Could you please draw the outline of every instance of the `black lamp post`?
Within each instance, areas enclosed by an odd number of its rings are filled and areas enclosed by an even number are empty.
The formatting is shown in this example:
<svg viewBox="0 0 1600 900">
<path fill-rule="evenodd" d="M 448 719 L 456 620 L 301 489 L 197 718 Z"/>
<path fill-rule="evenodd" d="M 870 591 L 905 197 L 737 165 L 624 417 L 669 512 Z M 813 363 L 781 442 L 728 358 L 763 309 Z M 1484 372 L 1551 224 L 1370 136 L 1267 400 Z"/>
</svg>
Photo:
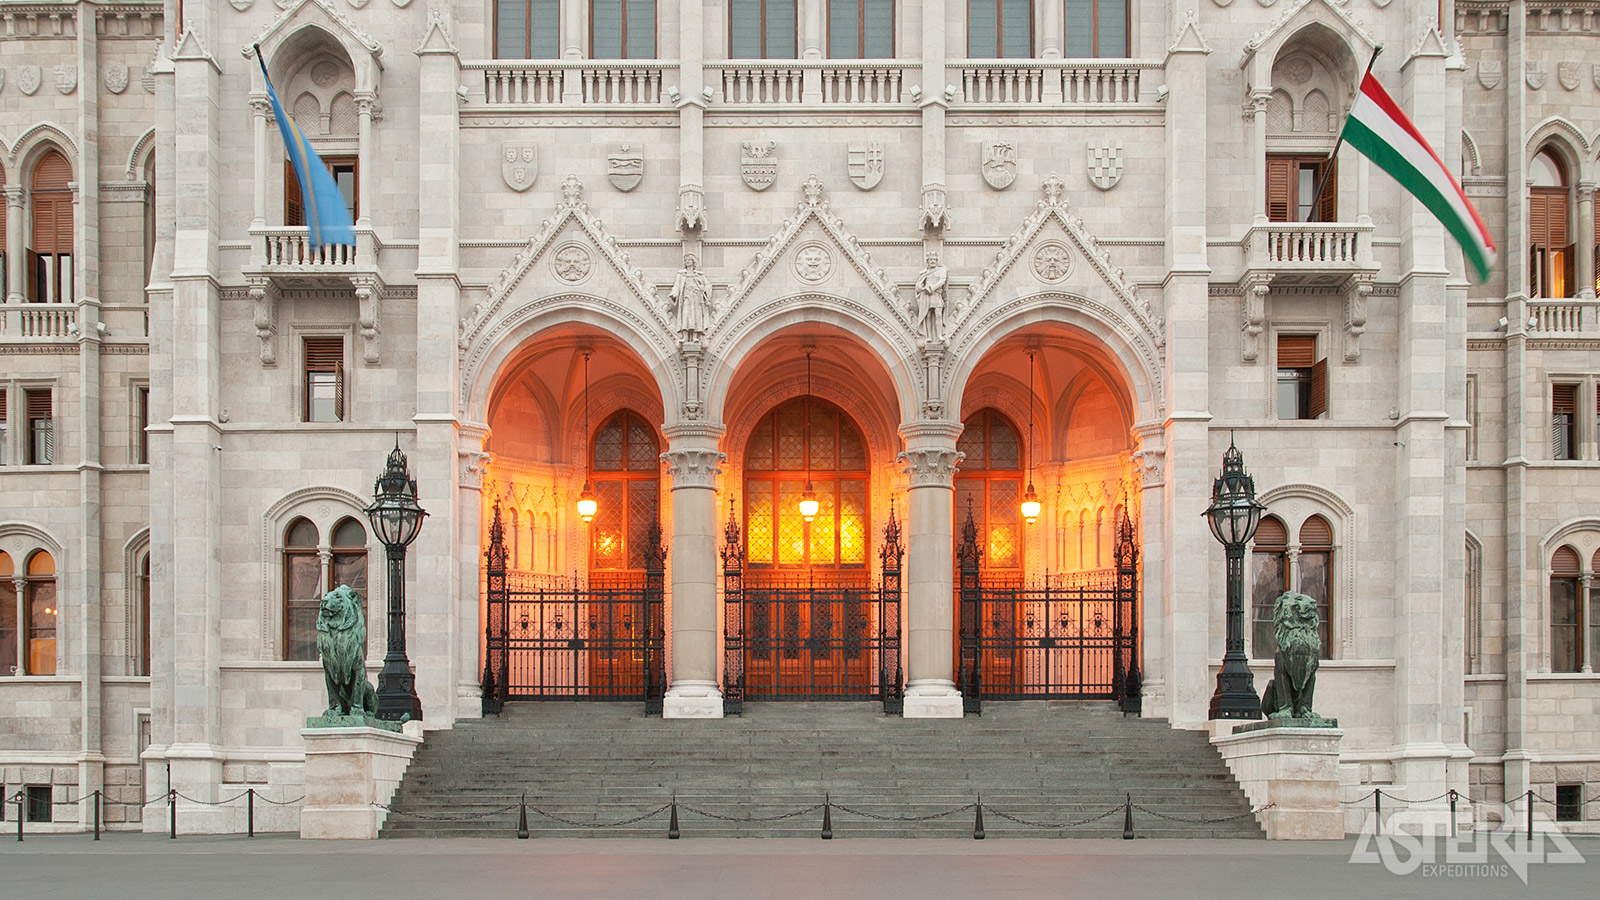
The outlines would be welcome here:
<svg viewBox="0 0 1600 900">
<path fill-rule="evenodd" d="M 386 547 L 387 563 L 387 650 L 376 690 L 379 719 L 398 721 L 405 717 L 418 721 L 422 719 L 421 705 L 415 689 L 415 678 L 407 656 L 405 626 L 405 550 L 416 537 L 426 513 L 416 501 L 417 483 L 410 477 L 406 458 L 396 440 L 396 447 L 389 454 L 385 470 L 375 481 L 373 503 L 365 510 L 375 532 Z"/>
<path fill-rule="evenodd" d="M 1214 536 L 1226 547 L 1227 563 L 1226 628 L 1226 651 L 1209 708 L 1209 719 L 1260 719 L 1260 699 L 1253 686 L 1253 678 L 1244 649 L 1243 618 L 1244 550 L 1253 535 L 1266 508 L 1256 500 L 1253 478 L 1244 472 L 1242 453 L 1231 443 L 1224 455 L 1222 475 L 1214 480 L 1212 503 L 1204 513 Z"/>
</svg>

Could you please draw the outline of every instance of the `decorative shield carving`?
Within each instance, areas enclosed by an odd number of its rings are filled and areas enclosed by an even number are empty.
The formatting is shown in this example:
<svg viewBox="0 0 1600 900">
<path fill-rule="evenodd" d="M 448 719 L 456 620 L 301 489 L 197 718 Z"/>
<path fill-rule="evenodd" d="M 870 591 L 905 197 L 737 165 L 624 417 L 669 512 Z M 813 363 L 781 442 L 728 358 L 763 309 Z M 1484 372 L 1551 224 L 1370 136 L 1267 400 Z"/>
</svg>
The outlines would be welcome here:
<svg viewBox="0 0 1600 900">
<path fill-rule="evenodd" d="M 850 179 L 861 190 L 871 190 L 880 182 L 884 173 L 884 143 L 880 141 L 854 141 L 847 144 L 847 168 Z"/>
<path fill-rule="evenodd" d="M 777 170 L 776 141 L 742 141 L 741 175 L 747 186 L 756 191 L 763 191 L 770 187 L 776 179 Z"/>
<path fill-rule="evenodd" d="M 503 142 L 502 147 L 502 176 L 508 187 L 518 192 L 524 192 L 532 186 L 537 174 L 537 144 Z"/>
<path fill-rule="evenodd" d="M 1547 79 L 1547 71 L 1543 62 L 1527 61 L 1525 77 L 1528 87 L 1535 90 L 1543 89 Z"/>
<path fill-rule="evenodd" d="M 1597 88 L 1600 88 L 1600 63 L 1596 63 L 1593 67 L 1593 79 Z M 0 74 L 3 74 L 3 70 L 0 70 Z"/>
<path fill-rule="evenodd" d="M 1109 190 L 1119 182 L 1123 169 L 1123 142 L 1119 139 L 1104 138 L 1097 144 L 1092 143 L 1088 145 L 1086 170 L 1089 178 L 1096 187 L 1103 191 Z"/>
<path fill-rule="evenodd" d="M 154 75 L 149 67 L 142 67 L 140 81 L 143 88 L 147 94 L 153 94 L 155 90 L 155 80 Z"/>
<path fill-rule="evenodd" d="M 243 12 L 248 10 L 253 3 L 253 0 L 229 0 L 230 4 L 236 11 Z"/>
<path fill-rule="evenodd" d="M 1575 90 L 1581 81 L 1580 64 L 1576 61 L 1560 61 L 1557 68 L 1558 80 L 1563 88 L 1569 91 Z"/>
<path fill-rule="evenodd" d="M 104 82 L 107 90 L 114 94 L 122 94 L 129 84 L 129 75 L 128 68 L 125 64 L 112 62 L 106 65 L 104 76 Z"/>
<path fill-rule="evenodd" d="M 5 69 L 2 67 L 0 67 L 0 91 L 3 91 L 5 77 Z"/>
<path fill-rule="evenodd" d="M 644 160 L 641 146 L 633 143 L 622 143 L 608 145 L 607 168 L 609 181 L 620 191 L 629 192 L 636 188 L 642 181 L 644 169 Z"/>
<path fill-rule="evenodd" d="M 41 84 L 41 68 L 36 65 L 24 65 L 17 68 L 17 84 L 24 94 L 30 96 L 37 92 Z"/>
<path fill-rule="evenodd" d="M 1480 60 L 1477 75 L 1480 83 L 1485 89 L 1492 90 L 1499 86 L 1503 77 L 1503 63 L 1499 61 Z"/>
<path fill-rule="evenodd" d="M 993 189 L 1002 190 L 1010 186 L 1015 181 L 1017 164 L 1015 143 L 1009 141 L 990 141 L 983 144 L 982 174 L 985 181 Z"/>
<path fill-rule="evenodd" d="M 53 72 L 55 86 L 61 94 L 70 94 L 77 88 L 77 66 L 64 64 L 55 66 Z"/>
<path fill-rule="evenodd" d="M 368 2 L 368 0 L 347 0 L 353 8 L 359 9 L 364 7 Z"/>
</svg>

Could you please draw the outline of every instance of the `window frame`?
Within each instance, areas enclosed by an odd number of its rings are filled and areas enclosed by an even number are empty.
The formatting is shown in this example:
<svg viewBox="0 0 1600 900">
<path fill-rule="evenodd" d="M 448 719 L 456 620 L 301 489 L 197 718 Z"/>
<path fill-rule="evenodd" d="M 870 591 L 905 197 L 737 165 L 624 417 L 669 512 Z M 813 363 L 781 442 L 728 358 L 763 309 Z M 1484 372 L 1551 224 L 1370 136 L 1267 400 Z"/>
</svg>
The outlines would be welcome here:
<svg viewBox="0 0 1600 900">
<path fill-rule="evenodd" d="M 59 147 L 51 146 L 34 160 L 27 183 L 28 222 L 25 235 L 26 253 L 24 278 L 25 302 L 66 304 L 76 302 L 74 265 L 77 212 L 75 208 L 76 176 L 72 162 Z M 41 168 L 51 161 L 57 157 L 65 171 L 65 179 L 58 186 L 41 188 L 38 184 Z M 43 224 L 39 218 L 45 209 L 49 209 L 48 239 L 41 241 L 39 232 Z M 66 228 L 61 227 L 61 215 L 64 208 L 67 218 Z M 64 236 L 67 249 L 60 247 Z M 41 250 L 40 243 L 48 246 Z"/>
<path fill-rule="evenodd" d="M 1086 0 L 1092 7 L 1090 34 L 1092 53 L 1090 57 L 1075 57 L 1080 58 L 1107 59 L 1132 58 L 1133 3 L 1128 0 L 1120 0 L 1124 10 L 1123 21 L 1123 43 L 1122 52 L 1117 54 L 1105 54 L 1100 46 L 1101 31 L 1100 18 L 1102 5 L 1116 0 Z M 1065 0 L 1052 0 L 1062 5 L 1062 29 L 1061 33 L 1062 51 L 1065 57 L 1068 43 L 1069 14 L 1065 7 Z"/>
<path fill-rule="evenodd" d="M 1570 461 L 1582 459 L 1582 434 L 1580 409 L 1584 408 L 1583 399 L 1583 382 L 1557 378 L 1550 382 L 1549 423 L 1549 449 L 1553 461 Z"/>
<path fill-rule="evenodd" d="M 966 39 L 966 54 L 968 59 L 1031 59 L 1037 57 L 1037 19 L 1038 11 L 1034 0 L 1021 0 L 1026 3 L 1028 21 L 1027 52 L 1019 55 L 1005 55 L 1005 13 L 1006 0 L 966 0 L 965 7 Z M 987 3 L 993 5 L 995 13 L 995 54 L 974 53 L 972 19 L 973 7 L 977 3 Z"/>
<path fill-rule="evenodd" d="M 799 406 L 804 400 L 803 394 L 780 401 L 765 411 L 746 437 L 739 473 L 744 487 L 742 502 L 747 571 L 778 579 L 789 573 L 824 572 L 842 579 L 868 576 L 870 569 L 872 538 L 871 478 L 873 454 L 858 420 L 842 407 L 814 394 L 810 398 L 813 415 L 818 407 L 829 407 L 836 416 L 832 451 L 836 466 L 840 465 L 846 426 L 853 429 L 860 439 L 864 465 L 859 469 L 780 468 L 779 438 L 781 425 L 777 415 L 789 405 Z M 809 477 L 820 502 L 832 497 L 833 562 L 812 562 L 812 523 L 801 523 L 804 546 L 803 560 L 785 563 L 781 548 L 784 485 L 802 482 Z M 841 498 L 846 497 L 845 485 L 860 485 L 864 499 L 862 511 L 863 554 L 860 562 L 845 562 L 843 537 L 845 518 Z M 772 502 L 772 528 L 770 554 L 764 562 L 753 562 L 750 496 L 758 491 Z M 751 446 L 756 432 L 764 426 L 771 428 L 773 455 L 771 468 L 755 469 L 750 466 Z M 812 441 L 802 438 L 807 461 L 810 457 Z"/>
<path fill-rule="evenodd" d="M 603 515 L 609 521 L 610 517 L 606 502 L 602 500 L 596 522 L 590 524 L 586 542 L 588 553 L 588 569 L 591 575 L 643 573 L 644 565 L 632 565 L 634 553 L 633 542 L 646 533 L 632 519 L 630 499 L 636 484 L 652 484 L 655 496 L 655 522 L 659 525 L 661 505 L 661 479 L 659 457 L 662 439 L 657 430 L 644 415 L 631 408 L 622 408 L 610 413 L 590 435 L 586 450 L 592 485 L 598 496 L 602 485 L 616 485 L 621 500 L 616 521 L 622 544 L 618 556 L 618 565 L 601 565 L 601 558 L 596 548 L 604 523 L 596 527 Z M 619 468 L 601 470 L 596 463 L 597 438 L 608 428 L 617 422 L 621 429 L 620 459 Z M 630 436 L 634 424 L 642 425 L 649 433 L 654 451 L 649 454 L 650 464 L 638 468 L 631 467 Z"/>
<path fill-rule="evenodd" d="M 1529 297 L 1535 299 L 1564 299 L 1576 296 L 1576 237 L 1573 220 L 1574 208 L 1570 168 L 1563 156 L 1552 144 L 1545 144 L 1533 157 L 1548 157 L 1556 170 L 1560 184 L 1553 186 L 1528 186 L 1528 210 Z M 1558 207 L 1559 216 L 1553 216 L 1551 206 Z"/>
<path fill-rule="evenodd" d="M 59 636 L 61 628 L 61 613 L 59 583 L 60 565 L 55 554 L 40 546 L 26 555 L 23 565 L 19 628 L 19 644 L 22 660 L 21 674 L 38 677 L 60 675 Z M 54 604 L 53 612 L 46 614 L 53 616 L 54 622 L 47 628 L 35 623 L 33 609 L 38 589 L 49 586 L 50 597 L 44 602 Z M 50 641 L 47 671 L 41 671 L 47 666 L 34 664 L 35 649 L 34 641 Z M 42 555 L 50 559 L 51 573 L 35 575 L 31 571 L 35 560 Z"/>
<path fill-rule="evenodd" d="M 300 365 L 299 406 L 299 421 L 306 424 L 331 425 L 351 422 L 349 399 L 350 393 L 349 375 L 351 368 L 349 333 L 342 331 L 303 330 L 299 332 Z M 330 419 L 313 419 L 313 375 L 330 374 L 326 369 L 311 369 L 313 360 L 309 343 L 339 340 L 340 346 L 336 365 L 331 373 L 334 377 L 334 417 Z M 320 353 L 327 354 L 329 350 L 323 349 Z"/>
<path fill-rule="evenodd" d="M 1329 159 L 1326 154 L 1282 153 L 1267 152 L 1266 157 L 1266 215 L 1269 222 L 1284 224 L 1312 224 L 1338 221 L 1338 158 Z M 1320 196 L 1308 205 L 1300 195 L 1301 175 L 1309 169 L 1314 192 L 1316 181 L 1321 176 L 1325 167 L 1328 171 Z"/>
<path fill-rule="evenodd" d="M 812 0 L 823 3 L 823 38 L 825 59 L 898 59 L 898 12 L 896 0 Z M 867 43 L 866 6 L 870 3 L 887 3 L 889 18 L 889 54 L 883 57 L 866 55 Z M 852 2 L 855 6 L 857 23 L 855 42 L 856 52 L 852 54 L 835 54 L 833 43 L 833 26 L 834 6 Z"/>
<path fill-rule="evenodd" d="M 734 18 L 737 0 L 727 0 L 728 56 L 730 60 L 740 60 L 757 59 L 763 60 L 778 59 L 798 59 L 801 51 L 801 13 L 799 0 L 754 0 L 759 6 L 758 18 L 759 46 L 758 56 L 743 55 L 737 52 L 735 46 L 735 23 Z M 773 55 L 768 48 L 769 17 L 768 8 L 775 4 L 786 5 L 793 10 L 793 47 L 789 55 Z"/>
<path fill-rule="evenodd" d="M 1327 417 L 1329 413 L 1328 395 L 1329 391 L 1328 360 L 1324 350 L 1325 335 L 1318 331 L 1308 331 L 1287 326 L 1275 333 L 1273 342 L 1274 370 L 1273 414 L 1278 421 L 1309 421 Z M 1294 341 L 1307 340 L 1311 343 L 1308 356 L 1302 349 L 1293 355 L 1289 362 L 1300 363 L 1309 360 L 1310 365 L 1283 365 L 1283 343 L 1286 338 Z M 1290 383 L 1296 384 L 1295 416 L 1284 416 L 1283 387 Z"/>
<path fill-rule="evenodd" d="M 25 382 L 21 384 L 22 400 L 22 420 L 21 437 L 24 443 L 19 458 L 22 465 L 31 466 L 56 466 L 59 455 L 61 431 L 59 427 L 59 417 L 56 401 L 58 383 L 29 383 Z M 34 395 L 44 394 L 49 402 L 50 414 L 46 417 L 33 416 L 32 404 Z M 38 451 L 39 423 L 44 423 L 42 431 L 46 432 L 49 448 L 45 459 L 40 460 Z"/>
<path fill-rule="evenodd" d="M 982 543 L 984 576 L 989 579 L 1022 579 L 1027 571 L 1028 547 L 1028 530 L 1020 508 L 1027 476 L 1027 456 L 1034 448 L 1029 446 L 1027 437 L 1012 418 L 994 406 L 985 406 L 963 418 L 963 436 L 968 436 L 981 416 L 987 418 L 982 427 L 982 458 L 969 453 L 954 480 L 956 503 L 955 515 L 956 519 L 955 533 L 958 537 L 970 507 Z M 997 509 L 1005 510 L 1005 505 L 998 505 L 993 495 L 996 484 L 1014 484 L 1016 502 L 1011 504 L 1007 524 L 1014 525 L 1016 548 L 1014 565 L 997 565 L 990 545 L 991 523 Z M 995 420 L 1010 429 L 1016 440 L 1016 467 L 994 467 L 993 436 Z M 1085 566 L 1080 558 L 1079 571 L 1094 571 L 1101 568 L 1097 555 L 1095 566 Z M 973 501 L 970 506 L 961 499 L 964 492 Z"/>
<path fill-rule="evenodd" d="M 283 217 L 284 227 L 306 227 L 303 196 L 299 182 L 292 160 L 284 158 L 284 196 Z M 339 169 L 348 167 L 352 176 L 352 192 L 347 206 L 353 222 L 360 218 L 360 160 L 358 154 L 348 153 L 319 156 L 337 185 Z"/>
<path fill-rule="evenodd" d="M 596 60 L 615 60 L 619 61 L 656 59 L 659 52 L 661 23 L 660 22 L 660 0 L 647 0 L 652 11 L 651 53 L 643 56 L 630 56 L 628 44 L 629 32 L 628 16 L 630 5 L 634 2 L 643 2 L 643 0 L 615 0 L 620 9 L 619 23 L 618 52 L 615 56 L 600 56 L 596 50 L 596 17 L 594 13 L 595 5 L 609 0 L 588 0 L 587 8 L 588 16 L 588 42 L 589 58 Z"/>
<path fill-rule="evenodd" d="M 559 59 L 562 52 L 562 25 L 559 0 L 543 0 L 548 5 L 554 6 L 555 17 L 554 40 L 554 52 L 547 56 L 533 56 L 533 26 L 534 16 L 533 7 L 538 0 L 523 0 L 523 14 L 522 19 L 523 31 L 521 47 L 527 55 L 519 56 L 500 56 L 502 34 L 501 29 L 500 0 L 496 0 L 492 9 L 491 45 L 493 58 L 521 60 L 528 59 Z"/>
</svg>

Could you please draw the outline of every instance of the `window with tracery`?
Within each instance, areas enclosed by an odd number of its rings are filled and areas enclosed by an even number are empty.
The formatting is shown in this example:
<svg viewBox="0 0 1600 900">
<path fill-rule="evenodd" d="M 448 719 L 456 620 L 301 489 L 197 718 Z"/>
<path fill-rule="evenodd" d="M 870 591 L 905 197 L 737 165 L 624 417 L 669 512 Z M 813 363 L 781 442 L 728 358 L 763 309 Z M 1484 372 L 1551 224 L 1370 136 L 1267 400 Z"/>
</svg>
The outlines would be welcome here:
<svg viewBox="0 0 1600 900">
<path fill-rule="evenodd" d="M 970 510 L 982 541 L 982 566 L 986 573 L 1014 572 L 1020 576 L 1024 564 L 1022 515 L 1020 511 L 1025 453 L 1019 430 L 998 410 L 985 407 L 964 420 L 964 429 L 957 443 L 957 450 L 966 454 L 955 480 L 958 533 Z"/>
<path fill-rule="evenodd" d="M 630 410 L 624 410 L 610 416 L 594 434 L 591 447 L 592 485 L 599 508 L 590 527 L 591 549 L 590 568 L 595 571 L 644 570 L 648 535 L 652 524 L 657 523 L 660 475 L 659 444 L 653 429 L 642 417 Z"/>
<path fill-rule="evenodd" d="M 747 442 L 744 462 L 747 563 L 753 568 L 864 568 L 868 554 L 868 455 L 862 432 L 849 415 L 827 400 L 800 397 L 777 406 L 758 423 Z M 807 524 L 798 510 L 808 475 L 819 503 L 818 515 Z"/>
</svg>

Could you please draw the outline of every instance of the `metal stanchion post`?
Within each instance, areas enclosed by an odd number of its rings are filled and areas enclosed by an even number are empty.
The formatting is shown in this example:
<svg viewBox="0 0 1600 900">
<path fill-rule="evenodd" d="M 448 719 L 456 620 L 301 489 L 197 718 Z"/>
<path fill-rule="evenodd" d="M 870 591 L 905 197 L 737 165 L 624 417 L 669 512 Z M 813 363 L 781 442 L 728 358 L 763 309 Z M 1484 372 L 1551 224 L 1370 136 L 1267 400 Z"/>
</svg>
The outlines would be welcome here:
<svg viewBox="0 0 1600 900">
<path fill-rule="evenodd" d="M 254 834 L 254 810 L 255 792 L 252 787 L 247 790 L 247 836 L 253 838 Z"/>
<path fill-rule="evenodd" d="M 1131 791 L 1125 795 L 1125 814 L 1122 838 L 1126 840 L 1132 840 L 1135 836 L 1132 814 L 1131 797 Z"/>
<path fill-rule="evenodd" d="M 93 811 L 93 819 L 94 841 L 100 840 L 101 820 L 101 791 L 96 789 L 93 793 L 94 808 Z"/>
<path fill-rule="evenodd" d="M 24 842 L 23 826 L 24 810 L 24 794 L 20 789 L 16 795 L 17 811 L 17 842 Z"/>
<path fill-rule="evenodd" d="M 675 793 L 672 798 L 669 826 L 667 835 L 669 839 L 676 840 L 680 838 L 679 819 Z"/>
<path fill-rule="evenodd" d="M 1381 789 L 1375 789 L 1374 793 L 1375 815 L 1375 830 L 1378 835 L 1382 833 L 1381 805 L 1382 793 Z"/>
<path fill-rule="evenodd" d="M 1458 793 L 1453 789 L 1448 792 L 1448 796 L 1450 812 L 1450 837 L 1453 838 L 1457 837 L 1457 805 Z"/>
<path fill-rule="evenodd" d="M 820 836 L 822 840 L 831 840 L 833 836 L 831 824 L 831 797 L 825 794 L 824 814 L 821 833 Z"/>
<path fill-rule="evenodd" d="M 524 791 L 519 802 L 519 817 L 516 837 L 519 839 L 528 839 L 529 833 L 527 820 L 526 797 L 525 792 Z"/>
<path fill-rule="evenodd" d="M 985 839 L 985 831 L 983 819 L 983 808 L 981 800 L 981 793 L 977 797 L 975 809 L 976 809 L 973 836 L 973 840 L 981 840 Z"/>
<path fill-rule="evenodd" d="M 1527 803 L 1526 824 L 1527 831 L 1526 836 L 1527 840 L 1531 843 L 1533 832 L 1533 815 L 1534 813 L 1533 802 L 1535 795 L 1534 791 L 1530 789 L 1525 795 Z"/>
<path fill-rule="evenodd" d="M 175 839 L 177 835 L 176 810 L 176 798 L 177 792 L 173 789 L 169 788 L 168 794 L 169 810 L 169 839 Z"/>
</svg>

